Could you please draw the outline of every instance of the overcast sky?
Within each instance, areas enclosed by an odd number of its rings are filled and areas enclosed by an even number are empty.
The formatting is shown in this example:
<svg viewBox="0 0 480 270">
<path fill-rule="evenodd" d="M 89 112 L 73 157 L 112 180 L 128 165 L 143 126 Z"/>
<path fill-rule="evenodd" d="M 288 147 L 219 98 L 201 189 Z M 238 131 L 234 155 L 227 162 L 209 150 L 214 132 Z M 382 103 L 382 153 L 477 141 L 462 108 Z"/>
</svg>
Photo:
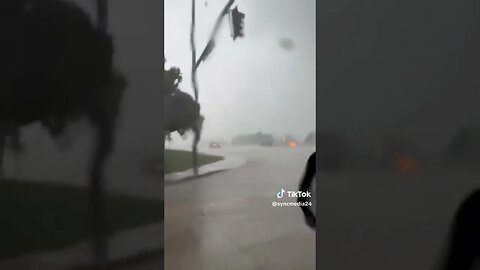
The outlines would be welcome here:
<svg viewBox="0 0 480 270">
<path fill-rule="evenodd" d="M 315 130 L 315 0 L 237 0 L 236 4 L 241 12 L 245 13 L 245 38 L 233 41 L 230 35 L 229 21 L 227 16 L 217 39 L 217 45 L 209 59 L 200 66 L 198 73 L 199 95 L 202 111 L 206 118 L 204 132 L 204 139 L 231 139 L 234 135 L 258 132 L 273 133 L 276 137 L 290 133 L 303 140 L 308 133 Z M 180 67 L 184 74 L 184 82 L 181 86 L 182 90 L 193 94 L 190 81 L 191 55 L 189 39 L 191 18 L 191 0 L 165 0 L 165 53 L 167 67 L 176 66 Z M 197 1 L 197 26 L 196 37 L 198 54 L 203 50 L 218 14 L 227 1 L 223 0 Z M 291 38 L 295 44 L 294 50 L 285 50 L 278 44 L 281 38 Z"/>
<path fill-rule="evenodd" d="M 315 0 L 237 0 L 238 8 L 245 13 L 245 38 L 232 42 L 227 21 L 218 36 L 217 46 L 208 60 L 200 66 L 198 77 L 202 110 L 206 117 L 204 139 L 229 139 L 236 134 L 262 131 L 281 136 L 291 132 L 300 139 L 315 128 L 315 79 L 318 84 L 319 102 L 316 106 L 319 113 L 319 127 L 362 127 L 366 129 L 397 128 L 427 148 L 441 150 L 460 125 L 480 125 L 480 21 L 477 0 L 450 1 L 444 0 L 405 1 L 391 0 L 323 0 L 319 15 L 319 45 L 315 42 Z M 157 105 L 159 58 L 156 52 L 160 38 L 157 34 L 160 23 L 159 0 L 118 0 L 110 2 L 111 26 L 118 46 L 117 60 L 130 76 L 131 83 L 124 114 L 130 130 L 137 130 L 138 136 L 149 136 L 153 139 L 159 132 L 146 126 L 154 122 L 142 123 L 138 119 L 151 119 L 162 110 Z M 165 44 L 166 66 L 178 66 L 184 71 L 182 90 L 192 93 L 190 85 L 190 52 L 189 41 L 191 0 L 165 0 Z M 203 49 L 215 20 L 226 0 L 197 1 L 197 45 L 199 52 Z M 280 38 L 294 39 L 296 48 L 289 52 L 279 47 Z M 318 77 L 315 78 L 315 44 L 320 53 Z M 85 6 L 94 1 L 77 1 Z"/>
<path fill-rule="evenodd" d="M 370 0 L 366 1 L 346 0 L 322 0 L 319 16 L 319 31 L 322 42 L 318 45 L 320 70 L 318 78 L 320 101 L 317 105 L 320 117 L 319 122 L 324 126 L 333 125 L 382 127 L 389 126 L 403 130 L 411 135 L 419 144 L 440 149 L 447 141 L 460 125 L 480 125 L 480 22 L 478 1 L 470 0 L 453 1 L 441 0 L 406 1 L 392 0 Z"/>
</svg>

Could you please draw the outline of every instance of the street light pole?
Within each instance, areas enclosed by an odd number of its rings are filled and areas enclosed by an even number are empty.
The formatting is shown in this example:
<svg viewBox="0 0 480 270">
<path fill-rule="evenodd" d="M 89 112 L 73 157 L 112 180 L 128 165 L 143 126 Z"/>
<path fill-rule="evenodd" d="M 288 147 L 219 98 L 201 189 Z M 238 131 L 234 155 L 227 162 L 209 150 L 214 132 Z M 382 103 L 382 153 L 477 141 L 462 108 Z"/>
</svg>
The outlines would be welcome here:
<svg viewBox="0 0 480 270">
<path fill-rule="evenodd" d="M 191 79 L 192 85 L 194 92 L 195 102 L 198 103 L 198 86 L 196 74 L 196 57 L 195 34 L 195 19 L 196 15 L 195 8 L 195 0 L 192 0 L 192 7 L 191 11 L 192 21 L 191 23 L 190 42 L 192 54 L 192 64 Z M 201 131 L 199 127 L 195 127 L 194 132 L 194 141 L 192 147 L 193 170 L 195 176 L 198 175 L 198 156 L 197 149 L 198 143 L 200 139 L 200 133 Z"/>
<path fill-rule="evenodd" d="M 97 7 L 97 20 L 98 28 L 104 31 L 106 31 L 108 27 L 108 5 L 107 0 L 98 0 L 96 1 Z"/>
<path fill-rule="evenodd" d="M 108 263 L 109 252 L 107 238 L 107 228 L 106 211 L 107 213 L 104 189 L 104 180 L 98 177 L 91 177 L 89 187 L 89 199 L 90 209 L 92 216 L 92 224 L 94 233 L 93 240 L 93 249 L 94 263 L 99 267 L 105 267 Z M 107 32 L 108 22 L 108 0 L 96 0 L 97 14 L 97 26 L 100 31 Z"/>
<path fill-rule="evenodd" d="M 229 13 L 230 9 L 233 4 L 235 0 L 229 0 L 224 7 L 218 17 L 215 24 L 208 43 L 202 52 L 198 60 L 196 55 L 195 36 L 195 17 L 196 13 L 195 4 L 195 0 L 192 0 L 192 8 L 191 12 L 192 20 L 191 24 L 190 41 L 191 48 L 192 54 L 192 62 L 191 79 L 192 85 L 194 92 L 195 102 L 199 103 L 198 102 L 198 85 L 196 73 L 199 66 L 210 54 L 213 49 L 215 45 L 215 38 L 217 33 L 220 28 L 223 18 Z M 196 123 L 194 131 L 194 141 L 192 149 L 193 166 L 194 176 L 198 175 L 197 148 L 198 143 L 200 138 L 201 127 L 202 123 Z"/>
<path fill-rule="evenodd" d="M 194 70 L 196 73 L 196 69 L 197 71 L 199 65 L 207 58 L 213 49 L 215 45 L 215 38 L 221 25 L 223 18 L 228 14 L 231 7 L 234 4 L 235 0 L 229 0 L 225 6 L 222 10 L 217 19 L 210 37 L 209 41 L 203 51 L 198 60 L 196 61 Z"/>
<path fill-rule="evenodd" d="M 196 56 L 195 35 L 195 26 L 196 20 L 195 22 L 196 13 L 195 4 L 195 0 L 192 0 L 192 7 L 191 12 L 192 20 L 191 24 L 190 41 L 191 48 L 192 54 L 192 77 L 191 75 L 192 86 L 194 91 L 195 101 L 198 102 L 198 87 L 196 75 Z"/>
</svg>

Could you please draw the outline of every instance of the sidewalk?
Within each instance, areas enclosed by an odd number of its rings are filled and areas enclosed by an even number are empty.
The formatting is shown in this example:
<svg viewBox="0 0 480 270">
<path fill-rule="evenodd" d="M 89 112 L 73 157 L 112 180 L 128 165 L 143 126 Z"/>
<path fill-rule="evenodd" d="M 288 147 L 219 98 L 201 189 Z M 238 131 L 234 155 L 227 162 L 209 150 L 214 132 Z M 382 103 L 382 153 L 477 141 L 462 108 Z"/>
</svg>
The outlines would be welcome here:
<svg viewBox="0 0 480 270">
<path fill-rule="evenodd" d="M 90 242 L 86 241 L 62 250 L 28 255 L 6 261 L 0 262 L 0 269 L 15 269 L 38 270 L 47 270 L 80 269 L 88 269 L 88 266 L 92 264 L 92 258 Z M 109 252 L 110 260 L 114 265 L 118 261 L 124 261 L 130 258 L 134 258 L 142 254 L 163 249 L 163 245 L 164 227 L 163 222 L 161 222 L 118 233 L 109 239 Z"/>
<path fill-rule="evenodd" d="M 195 175 L 193 169 L 186 170 L 181 172 L 177 172 L 165 175 L 164 182 L 165 180 L 165 185 L 177 184 L 182 182 L 209 175 L 210 174 L 223 171 L 237 168 L 243 165 L 246 161 L 246 159 L 240 157 L 232 156 L 222 156 L 225 158 L 222 160 L 214 163 L 203 165 L 198 168 L 198 175 Z"/>
</svg>

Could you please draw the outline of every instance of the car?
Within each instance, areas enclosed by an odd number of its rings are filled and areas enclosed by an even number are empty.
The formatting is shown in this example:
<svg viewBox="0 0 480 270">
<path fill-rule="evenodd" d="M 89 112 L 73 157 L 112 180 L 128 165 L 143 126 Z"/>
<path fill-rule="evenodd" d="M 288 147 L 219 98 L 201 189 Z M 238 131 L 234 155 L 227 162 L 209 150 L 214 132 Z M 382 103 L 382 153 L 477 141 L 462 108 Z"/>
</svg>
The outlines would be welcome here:
<svg viewBox="0 0 480 270">
<path fill-rule="evenodd" d="M 210 148 L 221 148 L 221 145 L 219 143 L 215 142 L 211 142 L 209 145 Z"/>
</svg>

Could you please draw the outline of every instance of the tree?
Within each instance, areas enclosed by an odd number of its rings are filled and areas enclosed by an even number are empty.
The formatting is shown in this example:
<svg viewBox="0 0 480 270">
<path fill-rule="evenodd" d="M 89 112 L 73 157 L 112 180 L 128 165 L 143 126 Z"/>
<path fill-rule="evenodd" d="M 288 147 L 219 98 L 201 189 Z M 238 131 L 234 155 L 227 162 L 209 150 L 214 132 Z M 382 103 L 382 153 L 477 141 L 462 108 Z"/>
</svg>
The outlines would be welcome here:
<svg viewBox="0 0 480 270">
<path fill-rule="evenodd" d="M 165 103 L 165 135 L 168 137 L 170 133 L 177 132 L 181 135 L 184 135 L 186 131 L 191 130 L 195 133 L 197 133 L 201 131 L 204 119 L 200 112 L 200 105 L 194 100 L 192 96 L 180 90 L 179 85 L 182 81 L 182 74 L 179 68 L 173 67 L 168 70 L 165 70 L 165 74 L 164 79 L 165 83 L 164 87 Z"/>
<path fill-rule="evenodd" d="M 337 171 L 341 170 L 344 166 L 346 160 L 349 153 L 349 146 L 347 142 L 341 135 L 331 131 L 322 131 L 317 134 L 317 145 L 318 143 L 317 157 L 319 160 L 320 170 L 329 171 Z"/>
<path fill-rule="evenodd" d="M 41 1 L 16 0 L 1 2 L 0 15 L 0 31 L 2 35 L 0 54 L 0 82 L 1 86 L 0 122 L 10 124 L 2 135 L 2 143 L 8 132 L 17 132 L 20 127 L 37 122 L 42 123 L 52 136 L 63 131 L 64 126 L 80 118 L 87 118 L 91 122 L 95 132 L 95 145 L 91 158 L 88 187 L 93 235 L 93 242 L 95 261 L 102 265 L 108 260 L 106 212 L 104 192 L 104 169 L 114 147 L 114 138 L 119 107 L 125 88 L 125 78 L 114 69 L 113 64 L 114 47 L 112 38 L 107 32 L 107 0 L 97 1 L 98 26 L 94 25 L 87 13 L 78 6 L 68 1 L 51 0 Z"/>
<path fill-rule="evenodd" d="M 314 132 L 312 132 L 308 134 L 304 141 L 305 144 L 310 145 L 315 145 L 316 143 L 316 133 Z"/>
<path fill-rule="evenodd" d="M 467 126 L 459 128 L 445 149 L 445 153 L 447 158 L 457 160 L 464 160 L 468 159 L 472 160 L 480 158 L 480 128 L 476 127 Z"/>
<path fill-rule="evenodd" d="M 183 79 L 182 74 L 180 69 L 176 67 L 173 67 L 168 70 L 165 70 L 164 81 L 164 96 L 167 98 L 172 95 L 175 91 L 179 91 L 179 84 L 181 83 Z"/>
</svg>

